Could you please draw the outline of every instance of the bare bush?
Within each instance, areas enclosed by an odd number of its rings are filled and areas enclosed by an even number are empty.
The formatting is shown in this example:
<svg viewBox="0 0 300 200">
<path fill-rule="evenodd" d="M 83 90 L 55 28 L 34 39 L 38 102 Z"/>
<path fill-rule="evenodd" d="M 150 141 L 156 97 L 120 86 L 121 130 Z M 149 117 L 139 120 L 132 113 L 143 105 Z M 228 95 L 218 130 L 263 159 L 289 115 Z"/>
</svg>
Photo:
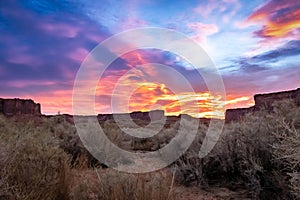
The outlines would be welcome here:
<svg viewBox="0 0 300 200">
<path fill-rule="evenodd" d="M 274 152 L 274 156 L 277 160 L 282 161 L 282 172 L 286 174 L 288 178 L 290 183 L 290 187 L 294 195 L 295 199 L 300 199 L 300 137 L 300 108 L 295 105 L 292 101 L 282 101 L 274 103 L 274 110 L 276 114 L 276 117 L 273 116 L 273 120 L 277 122 L 277 127 L 273 133 L 277 140 L 276 144 L 273 144 Z"/>
<path fill-rule="evenodd" d="M 197 146 L 192 146 L 180 159 L 176 164 L 178 169 L 178 180 L 187 185 L 196 184 L 203 186 L 225 186 L 235 190 L 238 186 L 249 190 L 249 197 L 255 199 L 276 199 L 291 198 L 291 194 L 288 184 L 296 196 L 299 196 L 298 190 L 299 186 L 299 178 L 293 178 L 299 171 L 299 123 L 299 109 L 289 100 L 280 102 L 274 104 L 274 111 L 270 113 L 262 109 L 255 113 L 246 115 L 241 121 L 235 123 L 227 124 L 218 142 L 210 154 L 202 159 L 198 159 L 198 151 L 202 142 L 203 136 L 207 130 L 199 130 L 198 136 L 194 143 Z M 292 173 L 292 176 L 287 174 L 287 172 Z"/>
<path fill-rule="evenodd" d="M 299 171 L 297 172 L 287 174 L 290 176 L 290 187 L 294 195 L 295 199 L 300 199 L 300 175 Z"/>
<path fill-rule="evenodd" d="M 59 147 L 56 139 L 50 136 L 38 128 L 33 127 L 32 124 L 23 124 L 23 126 L 17 125 L 1 118 L 1 126 L 5 126 L 7 128 L 1 130 L 0 139 L 2 146 L 0 158 L 1 175 L 0 180 L 0 194 L 3 198 L 12 199 L 68 199 L 68 168 L 66 164 L 68 158 Z"/>
</svg>

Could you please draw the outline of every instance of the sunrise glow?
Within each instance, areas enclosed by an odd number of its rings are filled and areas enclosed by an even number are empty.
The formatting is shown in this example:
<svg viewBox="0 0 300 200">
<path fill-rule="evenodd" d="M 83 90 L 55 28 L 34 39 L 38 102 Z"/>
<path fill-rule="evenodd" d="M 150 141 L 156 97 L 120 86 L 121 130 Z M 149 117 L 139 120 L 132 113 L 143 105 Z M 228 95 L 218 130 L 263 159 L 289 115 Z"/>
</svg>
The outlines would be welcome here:
<svg viewBox="0 0 300 200">
<path fill-rule="evenodd" d="M 249 1 L 237 0 L 191 1 L 129 1 L 99 1 L 75 3 L 71 2 L 58 3 L 42 1 L 8 1 L 0 3 L 0 45 L 0 92 L 2 98 L 29 98 L 41 103 L 43 114 L 72 113 L 72 95 L 74 80 L 82 62 L 93 48 L 106 39 L 118 33 L 135 28 L 148 27 L 158 27 L 171 29 L 183 33 L 198 43 L 213 61 L 223 79 L 226 92 L 226 100 L 221 100 L 219 96 L 211 94 L 202 76 L 197 73 L 197 66 L 192 66 L 189 61 L 179 55 L 159 49 L 137 49 L 121 56 L 112 63 L 99 80 L 96 91 L 93 91 L 95 96 L 95 108 L 97 113 L 113 113 L 111 102 L 112 98 L 123 99 L 128 97 L 128 105 L 114 110 L 118 112 L 147 111 L 154 109 L 164 109 L 167 115 L 188 114 L 195 117 L 211 117 L 222 118 L 226 108 L 247 107 L 253 105 L 253 94 L 293 89 L 300 86 L 300 55 L 300 2 L 293 0 L 278 1 L 274 0 L 265 1 L 259 0 Z M 146 63 L 159 63 L 175 70 L 188 80 L 194 92 L 181 89 L 182 83 L 162 69 L 150 65 Z M 197 57 L 199 52 L 190 52 Z M 167 86 L 165 80 L 173 83 Z M 172 88 L 178 88 L 176 93 Z M 135 90 L 130 94 L 125 92 Z M 115 91 L 118 84 L 119 90 Z"/>
</svg>

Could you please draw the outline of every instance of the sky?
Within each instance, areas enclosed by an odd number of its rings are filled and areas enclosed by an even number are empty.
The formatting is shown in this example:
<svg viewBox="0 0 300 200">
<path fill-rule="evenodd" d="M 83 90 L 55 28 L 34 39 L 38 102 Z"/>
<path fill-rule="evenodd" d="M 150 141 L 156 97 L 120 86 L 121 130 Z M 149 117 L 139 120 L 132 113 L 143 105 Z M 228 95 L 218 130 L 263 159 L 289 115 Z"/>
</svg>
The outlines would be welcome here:
<svg viewBox="0 0 300 200">
<path fill-rule="evenodd" d="M 264 93 L 300 88 L 300 1 L 290 0 L 271 0 L 267 1 L 257 0 L 192 0 L 188 1 L 154 0 L 93 0 L 87 1 L 67 0 L 12 0 L 10 1 L 0 1 L 0 97 L 5 98 L 20 98 L 31 99 L 42 104 L 42 113 L 47 114 L 67 113 L 72 114 L 72 93 L 76 75 L 84 59 L 97 45 L 118 33 L 136 28 L 151 27 L 166 28 L 180 32 L 198 43 L 212 60 L 223 80 L 226 91 L 226 101 L 222 102 L 226 108 L 247 107 L 253 105 L 253 94 Z M 137 111 L 145 111 L 153 109 L 164 109 L 169 116 L 184 113 L 197 117 L 222 117 L 222 114 L 214 112 L 214 107 L 220 103 L 220 98 L 211 94 L 208 90 L 204 80 L 197 72 L 198 66 L 194 66 L 182 56 L 171 52 L 153 48 L 154 49 L 136 49 L 117 58 L 106 70 L 103 76 L 99 78 L 99 82 L 95 95 L 95 112 L 102 113 Z M 169 72 L 170 68 L 179 73 L 192 85 L 194 92 L 179 90 L 175 92 L 163 82 L 170 79 L 172 87 L 181 88 L 182 82 Z M 111 103 L 114 96 L 120 99 L 125 98 L 128 103 L 122 108 L 113 109 Z M 122 85 L 122 92 L 113 93 L 117 85 Z M 146 63 L 158 63 L 168 67 L 159 67 Z M 135 91 L 129 96 L 124 94 L 128 90 Z M 198 52 L 192 52 L 196 57 Z M 183 102 L 183 107 L 177 102 Z"/>
</svg>

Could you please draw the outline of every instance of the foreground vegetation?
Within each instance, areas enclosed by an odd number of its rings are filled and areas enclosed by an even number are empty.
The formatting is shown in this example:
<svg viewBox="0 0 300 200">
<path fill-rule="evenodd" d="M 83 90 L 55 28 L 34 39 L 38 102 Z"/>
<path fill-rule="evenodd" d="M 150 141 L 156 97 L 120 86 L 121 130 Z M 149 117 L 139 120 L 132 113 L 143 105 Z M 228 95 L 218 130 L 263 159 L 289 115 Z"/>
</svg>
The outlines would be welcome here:
<svg viewBox="0 0 300 200">
<path fill-rule="evenodd" d="M 245 188 L 249 191 L 248 197 L 252 199 L 300 199 L 300 181 L 299 177 L 300 173 L 300 111 L 292 101 L 287 100 L 274 103 L 273 112 L 270 113 L 264 110 L 245 116 L 240 122 L 236 123 L 227 124 L 217 144 L 213 150 L 208 156 L 201 160 L 197 156 L 197 150 L 201 144 L 201 139 L 195 141 L 194 145 L 177 163 L 179 171 L 178 175 L 183 184 L 189 184 L 193 183 L 204 186 L 226 186 L 234 190 L 241 188 Z"/>
<path fill-rule="evenodd" d="M 250 199 L 300 199 L 300 109 L 295 106 L 292 101 L 285 100 L 274 104 L 273 113 L 262 110 L 254 114 L 249 114 L 237 123 L 226 124 L 220 139 L 211 153 L 203 159 L 199 159 L 198 153 L 207 128 L 203 123 L 199 125 L 197 137 L 186 153 L 165 170 L 148 174 L 127 174 L 108 169 L 91 156 L 85 149 L 76 133 L 75 127 L 66 120 L 65 116 L 43 117 L 35 117 L 24 119 L 0 117 L 0 199 L 147 199 L 177 199 L 177 194 L 173 187 L 179 184 L 187 186 L 196 186 L 200 188 L 221 187 L 226 187 L 232 190 L 244 189 L 248 191 L 244 196 Z M 147 139 L 133 139 L 122 133 L 115 122 L 111 121 L 100 123 L 110 140 L 127 151 L 154 151 L 168 143 L 176 133 L 179 126 L 179 122 L 168 124 L 157 136 Z M 189 123 L 200 123 L 196 120 L 182 125 L 189 132 Z"/>
</svg>

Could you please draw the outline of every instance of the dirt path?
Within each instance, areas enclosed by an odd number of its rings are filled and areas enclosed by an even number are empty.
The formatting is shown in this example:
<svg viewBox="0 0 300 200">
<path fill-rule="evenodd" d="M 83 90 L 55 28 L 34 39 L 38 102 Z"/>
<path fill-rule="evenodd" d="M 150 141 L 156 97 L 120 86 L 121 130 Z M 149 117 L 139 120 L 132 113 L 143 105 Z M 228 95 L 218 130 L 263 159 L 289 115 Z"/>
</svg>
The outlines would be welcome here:
<svg viewBox="0 0 300 200">
<path fill-rule="evenodd" d="M 187 187 L 180 185 L 176 184 L 173 188 L 173 190 L 176 194 L 177 200 L 250 200 L 250 198 L 247 198 L 247 191 L 239 190 L 241 191 L 232 191 L 226 188 L 209 188 L 205 189 L 205 190 L 195 186 L 191 187 Z M 72 176 L 73 178 L 72 183 L 71 190 L 73 190 L 82 183 L 86 183 L 90 188 L 93 188 L 99 184 L 99 181 L 94 170 L 86 169 L 87 170 L 80 169 L 82 170 L 72 170 Z M 99 169 L 98 173 L 108 173 L 109 169 Z M 155 174 L 159 176 L 163 175 L 167 177 L 169 173 L 165 171 L 163 174 L 162 172 Z M 96 198 L 87 198 L 90 199 L 98 199 Z M 91 197 L 94 195 L 87 195 Z M 153 179 L 156 176 L 152 176 Z"/>
<path fill-rule="evenodd" d="M 178 198 L 179 196 L 179 200 L 251 200 L 251 198 L 247 197 L 247 191 L 244 190 L 232 191 L 226 188 L 210 188 L 206 190 L 204 190 L 198 187 L 191 187 L 177 186 L 175 190 L 179 193 Z"/>
<path fill-rule="evenodd" d="M 175 189 L 176 192 L 178 192 L 178 200 L 218 200 L 221 198 L 217 198 L 212 194 L 208 192 L 202 190 L 196 187 L 191 187 L 177 186 Z"/>
</svg>

